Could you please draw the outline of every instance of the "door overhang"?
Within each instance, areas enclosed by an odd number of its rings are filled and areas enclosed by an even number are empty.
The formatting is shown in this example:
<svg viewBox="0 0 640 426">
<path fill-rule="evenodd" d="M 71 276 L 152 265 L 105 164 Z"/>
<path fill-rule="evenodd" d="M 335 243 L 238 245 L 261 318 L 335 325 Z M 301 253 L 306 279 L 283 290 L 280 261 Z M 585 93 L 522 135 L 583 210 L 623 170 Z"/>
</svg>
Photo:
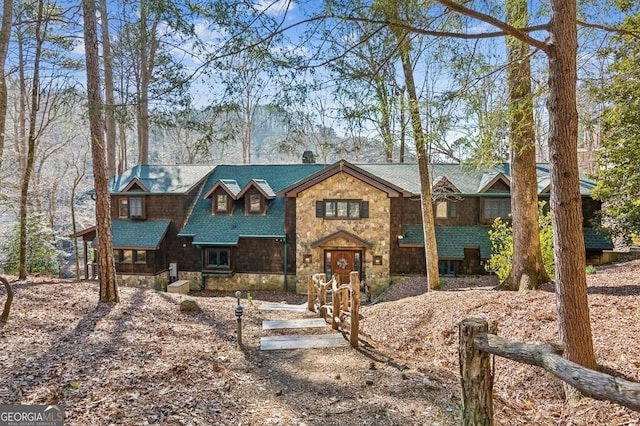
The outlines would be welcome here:
<svg viewBox="0 0 640 426">
<path fill-rule="evenodd" d="M 315 241 L 311 244 L 311 248 L 326 247 L 334 247 L 357 248 L 371 248 L 373 244 L 349 232 L 342 230 L 333 233 L 320 239 Z M 339 240 L 347 240 L 350 244 L 347 246 Z"/>
</svg>

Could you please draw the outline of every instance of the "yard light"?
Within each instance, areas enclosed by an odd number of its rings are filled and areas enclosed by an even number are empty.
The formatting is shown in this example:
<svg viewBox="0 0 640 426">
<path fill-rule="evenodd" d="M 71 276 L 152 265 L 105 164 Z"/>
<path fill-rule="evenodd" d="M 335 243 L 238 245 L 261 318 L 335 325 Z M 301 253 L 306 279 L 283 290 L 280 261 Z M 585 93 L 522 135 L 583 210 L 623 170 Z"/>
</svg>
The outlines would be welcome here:
<svg viewBox="0 0 640 426">
<path fill-rule="evenodd" d="M 235 315 L 237 319 L 237 336 L 238 344 L 241 348 L 242 346 L 242 317 L 244 308 L 240 304 L 241 291 L 236 291 L 235 295 L 237 300 L 237 305 L 235 309 Z"/>
</svg>

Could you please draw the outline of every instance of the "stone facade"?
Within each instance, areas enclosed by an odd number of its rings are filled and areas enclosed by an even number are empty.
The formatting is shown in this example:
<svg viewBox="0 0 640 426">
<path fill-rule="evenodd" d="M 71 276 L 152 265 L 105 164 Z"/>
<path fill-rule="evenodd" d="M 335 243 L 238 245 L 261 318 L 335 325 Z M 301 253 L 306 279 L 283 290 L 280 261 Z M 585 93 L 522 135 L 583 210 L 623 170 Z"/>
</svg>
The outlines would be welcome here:
<svg viewBox="0 0 640 426">
<path fill-rule="evenodd" d="M 373 294 L 381 293 L 390 284 L 389 267 L 390 241 L 390 200 L 387 193 L 369 184 L 346 173 L 340 172 L 299 193 L 296 199 L 296 291 L 306 293 L 308 276 L 325 270 L 324 260 L 326 250 L 337 249 L 360 249 L 363 255 L 361 280 L 364 280 Z M 369 217 L 358 219 L 328 219 L 315 217 L 316 201 L 321 201 L 326 198 L 340 200 L 360 200 L 369 202 Z M 320 246 L 315 243 L 340 231 L 344 231 L 366 242 L 367 246 L 347 238 L 336 238 L 329 241 L 323 241 Z M 373 265 L 374 256 L 381 256 L 382 261 L 380 265 Z M 311 263 L 304 263 L 304 256 L 311 254 Z"/>
<path fill-rule="evenodd" d="M 250 291 L 265 290 L 270 291 L 281 290 L 285 290 L 284 285 L 284 276 L 281 274 L 258 274 L 239 273 L 226 277 L 220 277 L 204 276 L 205 290 L 224 291 Z M 290 274 L 287 278 L 288 290 L 293 290 L 295 277 Z"/>
<path fill-rule="evenodd" d="M 160 290 L 165 289 L 168 282 L 168 273 L 162 273 L 157 275 L 137 275 L 117 274 L 116 279 L 119 286 L 140 288 Z"/>
</svg>

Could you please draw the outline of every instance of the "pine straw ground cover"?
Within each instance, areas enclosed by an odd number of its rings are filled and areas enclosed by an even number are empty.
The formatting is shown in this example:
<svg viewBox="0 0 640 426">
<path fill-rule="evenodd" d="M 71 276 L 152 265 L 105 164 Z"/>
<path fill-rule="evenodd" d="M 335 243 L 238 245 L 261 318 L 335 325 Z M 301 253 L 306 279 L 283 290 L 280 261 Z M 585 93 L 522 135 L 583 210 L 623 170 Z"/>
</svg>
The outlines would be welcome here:
<svg viewBox="0 0 640 426">
<path fill-rule="evenodd" d="M 549 290 L 519 293 L 495 292 L 485 278 L 449 279 L 444 290 L 422 295 L 425 281 L 411 278 L 393 286 L 382 303 L 362 307 L 361 349 L 342 348 L 281 351 L 258 351 L 262 319 L 292 318 L 292 313 L 264 312 L 257 308 L 263 301 L 304 303 L 304 297 L 279 293 L 252 293 L 253 301 L 242 300 L 245 308 L 242 351 L 236 342 L 235 298 L 222 295 L 200 294 L 197 298 L 203 313 L 180 313 L 178 303 L 184 296 L 130 288 L 120 288 L 121 303 L 97 305 L 98 284 L 90 282 L 73 283 L 35 280 L 14 283 L 15 297 L 9 322 L 0 329 L 0 404 L 63 404 L 68 425 L 148 424 L 185 425 L 237 424 L 328 425 L 406 425 L 410 424 L 451 425 L 460 423 L 460 387 L 458 382 L 457 323 L 466 317 L 482 317 L 498 324 L 498 334 L 508 339 L 533 343 L 557 341 L 555 295 Z M 610 403 L 585 398 L 576 403 L 564 404 L 561 383 L 540 369 L 496 358 L 494 395 L 495 419 L 497 425 L 639 425 L 640 414 Z M 605 369 L 640 383 L 640 260 L 598 268 L 597 273 L 588 277 L 590 310 L 597 359 Z"/>
</svg>

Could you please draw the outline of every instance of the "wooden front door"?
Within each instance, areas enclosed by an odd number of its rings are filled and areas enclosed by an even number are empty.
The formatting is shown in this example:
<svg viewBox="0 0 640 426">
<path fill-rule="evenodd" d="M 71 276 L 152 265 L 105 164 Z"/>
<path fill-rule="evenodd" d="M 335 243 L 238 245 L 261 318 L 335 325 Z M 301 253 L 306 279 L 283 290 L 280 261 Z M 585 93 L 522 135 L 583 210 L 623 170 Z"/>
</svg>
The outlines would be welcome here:
<svg viewBox="0 0 640 426">
<path fill-rule="evenodd" d="M 335 250 L 331 252 L 331 269 L 334 276 L 338 279 L 340 284 L 344 284 L 349 283 L 350 277 L 350 273 L 355 270 L 356 270 L 354 262 L 354 251 Z"/>
</svg>

